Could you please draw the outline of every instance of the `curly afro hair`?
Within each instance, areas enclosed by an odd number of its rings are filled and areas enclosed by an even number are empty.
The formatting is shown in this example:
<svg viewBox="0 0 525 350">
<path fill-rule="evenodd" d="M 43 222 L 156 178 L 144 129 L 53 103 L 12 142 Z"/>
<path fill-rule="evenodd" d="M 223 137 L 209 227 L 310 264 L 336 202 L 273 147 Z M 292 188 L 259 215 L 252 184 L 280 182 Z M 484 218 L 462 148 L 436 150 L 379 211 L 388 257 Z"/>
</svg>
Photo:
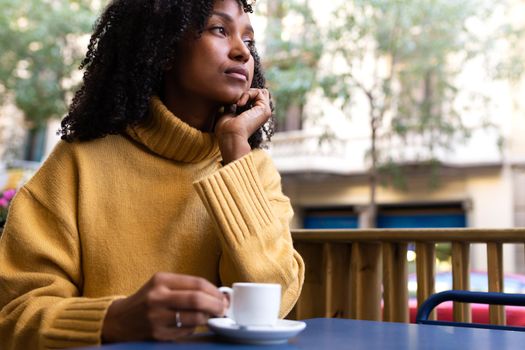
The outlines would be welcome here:
<svg viewBox="0 0 525 350">
<path fill-rule="evenodd" d="M 177 47 L 188 31 L 195 31 L 197 35 L 203 31 L 213 9 L 214 0 L 112 0 L 95 24 L 86 55 L 79 69 L 85 69 L 82 85 L 73 98 L 68 113 L 62 121 L 59 133 L 62 139 L 68 141 L 86 141 L 103 137 L 109 134 L 123 134 L 128 126 L 140 124 L 147 116 L 151 95 L 160 95 L 163 78 L 163 67 L 167 67 L 177 56 Z M 273 115 L 269 122 L 254 133 L 248 140 L 252 149 L 261 147 L 265 136 L 269 141 L 274 131 Z M 250 50 L 255 62 L 255 69 L 252 88 L 265 88 L 265 80 L 260 60 L 255 48 L 251 46 Z M 253 12 L 251 2 L 247 0 L 237 0 L 246 12 Z"/>
</svg>

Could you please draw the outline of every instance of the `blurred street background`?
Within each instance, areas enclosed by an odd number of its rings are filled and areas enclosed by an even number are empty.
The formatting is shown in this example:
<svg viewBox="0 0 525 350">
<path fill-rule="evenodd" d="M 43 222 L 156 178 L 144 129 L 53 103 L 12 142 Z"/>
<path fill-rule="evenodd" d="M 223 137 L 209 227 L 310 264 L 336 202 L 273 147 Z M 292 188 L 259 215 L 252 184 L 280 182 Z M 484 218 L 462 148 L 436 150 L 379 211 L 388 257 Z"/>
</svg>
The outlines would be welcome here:
<svg viewBox="0 0 525 350">
<path fill-rule="evenodd" d="M 295 212 L 293 228 L 400 228 L 449 227 L 502 228 L 525 226 L 525 2 L 521 0 L 339 0 L 258 0 L 252 20 L 256 32 L 257 46 L 263 59 L 268 83 L 276 104 L 277 132 L 268 148 L 283 179 L 283 190 L 291 199 Z M 87 48 L 92 24 L 107 2 L 82 0 L 0 0 L 0 188 L 4 190 L 20 186 L 35 172 L 59 139 L 56 131 L 82 75 L 77 68 Z M 524 250 L 522 245 L 504 245 L 504 272 L 525 274 Z M 472 270 L 487 271 L 485 248 L 474 245 L 471 250 Z M 438 270 L 450 270 L 450 246 L 438 247 Z M 416 258 L 412 249 L 406 258 L 412 261 Z"/>
</svg>

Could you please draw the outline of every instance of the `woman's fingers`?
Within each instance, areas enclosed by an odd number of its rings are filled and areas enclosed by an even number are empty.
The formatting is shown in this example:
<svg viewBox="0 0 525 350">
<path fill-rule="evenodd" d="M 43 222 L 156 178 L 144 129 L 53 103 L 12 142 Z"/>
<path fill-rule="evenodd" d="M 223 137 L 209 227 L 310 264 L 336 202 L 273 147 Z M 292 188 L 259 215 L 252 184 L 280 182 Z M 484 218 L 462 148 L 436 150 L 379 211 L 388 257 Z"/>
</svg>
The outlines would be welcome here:
<svg viewBox="0 0 525 350">
<path fill-rule="evenodd" d="M 254 101 L 254 105 L 255 105 L 259 102 L 265 104 L 269 107 L 270 95 L 269 91 L 266 89 L 258 89 L 252 88 L 242 94 L 237 103 L 238 106 L 242 106 L 246 105 L 249 101 Z"/>
<path fill-rule="evenodd" d="M 272 114 L 270 103 L 270 94 L 268 90 L 264 89 L 250 89 L 241 95 L 237 103 L 237 107 L 243 107 L 250 103 L 249 109 L 237 115 L 234 113 L 227 113 L 219 117 L 215 125 L 215 133 L 219 141 L 219 148 L 221 152 L 223 164 L 227 164 L 242 157 L 250 152 L 251 147 L 248 141 L 249 137 L 268 121 Z"/>
<path fill-rule="evenodd" d="M 208 281 L 199 277 L 169 273 L 157 273 L 151 278 L 152 289 L 148 296 L 150 304 L 154 306 L 168 308 L 174 310 L 192 310 L 218 316 L 223 315 L 227 306 L 224 296 L 215 286 Z"/>
<path fill-rule="evenodd" d="M 251 108 L 238 115 L 234 115 L 233 113 L 227 113 L 219 118 L 216 124 L 215 129 L 216 134 L 221 138 L 227 135 L 232 135 L 246 139 L 250 136 L 262 125 L 268 121 L 272 113 L 270 105 L 270 92 L 266 89 L 250 89 L 243 93 L 237 102 L 237 108 L 245 106 L 248 102 L 252 102 Z"/>
<path fill-rule="evenodd" d="M 249 133 L 248 137 L 249 136 L 262 125 L 267 122 L 271 115 L 270 98 L 270 92 L 266 89 L 251 89 L 242 96 L 239 102 L 243 102 L 245 105 L 249 101 L 253 101 L 252 107 L 241 114 L 236 118 L 244 119 L 242 118 L 244 117 L 246 121 L 246 127 Z"/>
<path fill-rule="evenodd" d="M 223 315 L 227 304 L 223 295 L 217 288 L 205 279 L 198 277 L 168 273 L 157 273 L 141 288 L 134 294 L 128 297 L 114 301 L 109 307 L 103 324 L 102 337 L 105 342 L 138 340 L 145 339 L 171 340 L 177 337 L 191 334 L 196 326 L 206 324 L 208 318 L 217 315 Z"/>
<path fill-rule="evenodd" d="M 237 103 L 237 106 L 243 106 L 247 104 L 250 98 L 250 94 L 247 92 L 243 92 L 243 93 Z"/>
<path fill-rule="evenodd" d="M 194 311 L 181 311 L 169 309 L 165 308 L 166 309 L 159 310 L 153 315 L 150 321 L 156 324 L 162 325 L 163 327 L 184 328 L 194 328 L 198 326 L 206 325 L 208 320 L 211 316 L 206 313 Z"/>
<path fill-rule="evenodd" d="M 216 298 L 222 298 L 222 293 L 218 289 L 218 288 L 204 278 L 194 276 L 178 274 L 171 273 L 159 272 L 152 277 L 151 281 L 154 285 L 165 286 L 172 290 L 189 290 L 200 291 L 208 294 Z"/>
<path fill-rule="evenodd" d="M 192 311 L 205 313 L 210 315 L 219 316 L 223 315 L 225 308 L 225 303 L 223 297 L 217 298 L 201 291 L 192 291 L 186 290 L 170 291 L 172 290 L 163 292 L 164 295 L 157 300 L 159 305 L 173 310 L 182 311 Z"/>
<path fill-rule="evenodd" d="M 174 314 L 167 326 L 171 327 L 180 328 L 194 328 L 198 326 L 202 326 L 207 324 L 207 322 L 210 317 L 209 315 L 201 312 L 194 312 L 178 311 L 179 317 L 176 317 L 176 311 Z M 180 325 L 180 327 L 177 326 Z"/>
</svg>

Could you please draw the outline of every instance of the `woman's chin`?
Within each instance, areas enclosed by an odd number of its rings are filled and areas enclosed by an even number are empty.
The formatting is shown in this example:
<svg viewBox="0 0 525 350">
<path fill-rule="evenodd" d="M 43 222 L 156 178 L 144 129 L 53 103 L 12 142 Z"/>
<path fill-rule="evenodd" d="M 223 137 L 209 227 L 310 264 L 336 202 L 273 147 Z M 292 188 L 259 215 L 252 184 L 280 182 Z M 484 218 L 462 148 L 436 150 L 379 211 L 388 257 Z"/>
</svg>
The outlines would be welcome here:
<svg viewBox="0 0 525 350">
<path fill-rule="evenodd" d="M 220 103 L 226 105 L 232 104 L 236 104 L 238 102 L 242 95 L 245 91 L 244 89 L 229 89 L 229 91 L 224 91 L 224 92 L 220 98 Z"/>
<path fill-rule="evenodd" d="M 232 105 L 237 104 L 237 103 L 242 95 L 242 92 L 237 95 L 233 95 L 227 98 L 225 98 L 221 99 L 220 104 L 225 105 Z"/>
</svg>

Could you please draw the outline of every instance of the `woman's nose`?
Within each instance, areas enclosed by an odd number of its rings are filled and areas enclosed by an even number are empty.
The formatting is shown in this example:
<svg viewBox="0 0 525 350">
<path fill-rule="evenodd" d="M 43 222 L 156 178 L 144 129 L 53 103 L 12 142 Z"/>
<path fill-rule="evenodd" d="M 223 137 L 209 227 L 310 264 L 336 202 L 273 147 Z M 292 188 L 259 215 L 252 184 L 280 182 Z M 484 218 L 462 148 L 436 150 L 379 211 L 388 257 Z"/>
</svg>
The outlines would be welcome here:
<svg viewBox="0 0 525 350">
<path fill-rule="evenodd" d="M 230 57 L 235 60 L 239 61 L 246 62 L 250 59 L 251 53 L 247 45 L 241 37 L 234 39 L 230 53 Z"/>
</svg>

